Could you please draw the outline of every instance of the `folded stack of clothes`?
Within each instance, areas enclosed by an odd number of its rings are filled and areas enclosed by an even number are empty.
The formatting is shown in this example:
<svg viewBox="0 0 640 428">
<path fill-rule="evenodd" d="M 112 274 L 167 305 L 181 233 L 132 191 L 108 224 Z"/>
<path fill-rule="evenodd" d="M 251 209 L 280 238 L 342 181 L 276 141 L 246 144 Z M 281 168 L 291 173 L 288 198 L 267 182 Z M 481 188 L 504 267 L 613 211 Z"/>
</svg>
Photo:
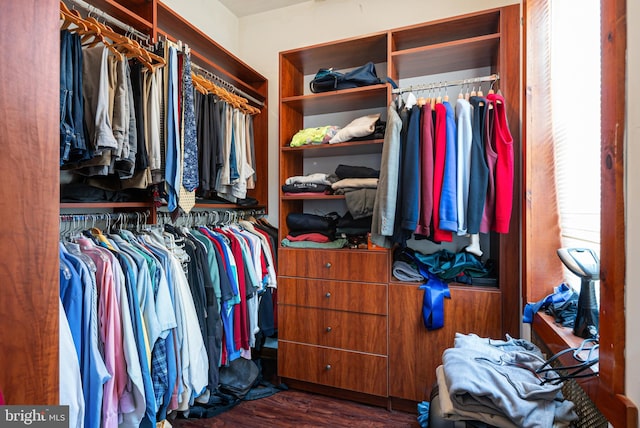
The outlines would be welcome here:
<svg viewBox="0 0 640 428">
<path fill-rule="evenodd" d="M 331 249 L 342 248 L 347 244 L 347 240 L 343 238 L 336 239 L 336 227 L 339 216 L 337 213 L 332 213 L 322 216 L 305 213 L 289 213 L 287 217 L 286 221 L 289 232 L 286 238 L 282 240 L 283 247 L 308 248 L 322 248 Z"/>
<path fill-rule="evenodd" d="M 286 179 L 285 183 L 282 187 L 283 195 L 314 195 L 331 193 L 331 183 L 336 180 L 331 181 L 332 177 L 328 174 L 322 173 L 315 173 L 302 176 L 293 176 Z"/>
<path fill-rule="evenodd" d="M 367 218 L 369 219 L 369 231 L 378 182 L 379 171 L 367 167 L 344 165 L 340 164 L 335 171 L 335 176 L 339 179 L 331 184 L 334 194 L 344 194 L 347 208 L 352 217 L 357 220 Z"/>
<path fill-rule="evenodd" d="M 437 409 L 439 418 L 457 421 L 480 421 L 492 426 L 522 428 L 568 426 L 577 419 L 572 402 L 564 399 L 561 393 L 562 383 L 558 374 L 552 370 L 540 370 L 546 362 L 538 348 L 533 344 L 523 339 L 513 339 L 508 336 L 506 341 L 481 338 L 473 334 L 468 335 L 456 333 L 454 348 L 446 349 L 443 355 L 443 365 L 438 367 L 436 371 L 438 391 L 438 407 L 431 403 L 431 409 Z"/>
</svg>

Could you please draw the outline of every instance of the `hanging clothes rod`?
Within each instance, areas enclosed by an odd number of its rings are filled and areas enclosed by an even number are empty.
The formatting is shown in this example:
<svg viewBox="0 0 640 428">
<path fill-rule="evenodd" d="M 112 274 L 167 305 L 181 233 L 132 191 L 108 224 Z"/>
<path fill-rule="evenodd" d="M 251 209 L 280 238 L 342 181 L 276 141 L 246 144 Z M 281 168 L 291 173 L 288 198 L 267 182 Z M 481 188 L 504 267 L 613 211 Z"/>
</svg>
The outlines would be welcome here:
<svg viewBox="0 0 640 428">
<path fill-rule="evenodd" d="M 392 93 L 397 94 L 401 94 L 407 92 L 435 89 L 453 86 L 460 86 L 468 84 L 484 82 L 493 82 L 499 80 L 499 74 L 492 74 L 492 75 L 467 79 L 455 80 L 425 84 L 413 85 L 407 87 L 394 89 L 393 88 Z"/>
<path fill-rule="evenodd" d="M 181 215 L 175 222 L 171 219 L 171 213 L 164 211 L 157 211 L 157 221 L 159 225 L 170 224 L 168 223 L 186 226 L 190 226 L 214 224 L 225 224 L 234 223 L 249 217 L 254 217 L 266 215 L 266 210 L 262 208 L 224 209 L 209 208 L 203 209 L 195 208 L 190 213 Z"/>
<path fill-rule="evenodd" d="M 105 12 L 93 6 L 82 0 L 66 0 L 71 3 L 80 7 L 86 10 L 91 14 L 97 15 L 102 19 L 111 24 L 116 26 L 125 31 L 136 36 L 141 40 L 148 42 L 150 38 L 150 36 L 141 32 L 137 30 L 133 27 L 111 16 Z"/>
<path fill-rule="evenodd" d="M 204 68 L 200 66 L 192 61 L 191 64 L 191 68 L 196 71 L 212 79 L 217 83 L 226 89 L 243 97 L 251 101 L 261 107 L 264 107 L 264 102 L 261 101 L 243 91 L 232 84 L 228 82 Z"/>
<path fill-rule="evenodd" d="M 73 232 L 77 232 L 95 227 L 99 223 L 106 223 L 106 230 L 120 223 L 121 227 L 127 228 L 130 225 L 134 225 L 138 228 L 146 224 L 150 214 L 149 210 L 144 212 L 116 213 L 62 214 L 59 215 L 60 229 L 60 234 L 63 235 Z"/>
</svg>

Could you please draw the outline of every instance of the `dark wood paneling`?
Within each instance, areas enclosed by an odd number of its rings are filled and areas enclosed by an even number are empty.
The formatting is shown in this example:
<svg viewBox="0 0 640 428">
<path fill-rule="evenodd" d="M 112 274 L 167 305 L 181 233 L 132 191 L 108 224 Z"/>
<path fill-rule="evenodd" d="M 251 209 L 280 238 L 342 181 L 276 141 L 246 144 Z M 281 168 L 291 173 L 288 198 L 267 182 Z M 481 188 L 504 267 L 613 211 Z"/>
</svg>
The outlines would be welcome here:
<svg viewBox="0 0 640 428">
<path fill-rule="evenodd" d="M 444 313 L 445 317 L 443 329 L 429 331 L 424 327 L 422 319 L 422 304 L 424 291 L 414 285 L 396 284 L 391 283 L 389 287 L 389 305 L 391 309 L 389 315 L 389 396 L 418 401 L 428 401 L 431 388 L 435 381 L 435 368 L 441 364 L 444 350 L 453 346 L 456 332 L 469 334 L 474 333 L 482 337 L 502 338 L 501 293 L 497 290 L 492 290 L 460 286 L 450 287 L 451 299 L 445 299 Z"/>
<path fill-rule="evenodd" d="M 286 304 L 364 313 L 382 315 L 387 315 L 387 293 L 388 285 L 384 283 L 371 283 L 316 280 L 305 278 L 295 278 L 281 277 L 278 282 L 279 296 L 278 304 Z"/>
<path fill-rule="evenodd" d="M 60 94 L 59 89 L 59 2 L 50 0 L 3 1 L 0 19 L 0 76 L 0 109 L 2 116 L 0 123 L 0 170 L 2 178 L 0 185 L 0 285 L 2 296 L 0 307 L 0 343 L 2 347 L 0 354 L 0 387 L 8 404 L 58 404 L 58 313 L 59 309 L 58 232 L 58 206 L 59 198 L 58 179 Z M 39 36 L 37 41 L 28 33 L 29 29 L 37 29 Z"/>
</svg>

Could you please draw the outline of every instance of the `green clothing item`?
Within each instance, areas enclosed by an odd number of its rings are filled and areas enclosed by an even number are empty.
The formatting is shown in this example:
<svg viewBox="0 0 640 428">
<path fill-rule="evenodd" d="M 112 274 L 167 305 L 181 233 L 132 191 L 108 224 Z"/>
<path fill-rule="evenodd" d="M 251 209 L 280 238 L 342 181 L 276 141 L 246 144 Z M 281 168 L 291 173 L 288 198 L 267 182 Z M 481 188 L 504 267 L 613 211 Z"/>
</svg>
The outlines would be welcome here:
<svg viewBox="0 0 640 428">
<path fill-rule="evenodd" d="M 299 131 L 294 135 L 290 143 L 290 147 L 298 147 L 309 144 L 323 144 L 328 143 L 331 138 L 337 133 L 340 127 L 336 126 L 321 126 L 323 127 L 306 128 Z"/>
<path fill-rule="evenodd" d="M 342 248 L 348 243 L 347 239 L 342 238 L 329 242 L 325 243 L 321 243 L 309 241 L 297 241 L 293 242 L 285 238 L 282 241 L 282 246 L 286 247 L 299 248 L 306 248 L 329 249 L 337 249 Z"/>
</svg>

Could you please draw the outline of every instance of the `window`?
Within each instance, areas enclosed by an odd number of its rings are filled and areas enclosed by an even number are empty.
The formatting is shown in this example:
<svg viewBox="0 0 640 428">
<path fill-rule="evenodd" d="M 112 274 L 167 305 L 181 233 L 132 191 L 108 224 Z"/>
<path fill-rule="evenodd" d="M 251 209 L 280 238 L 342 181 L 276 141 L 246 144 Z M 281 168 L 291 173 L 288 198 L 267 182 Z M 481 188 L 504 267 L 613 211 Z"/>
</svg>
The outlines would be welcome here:
<svg viewBox="0 0 640 428">
<path fill-rule="evenodd" d="M 625 277 L 624 159 L 626 40 L 626 0 L 600 0 L 601 16 L 594 28 L 601 30 L 601 87 L 575 88 L 576 103 L 601 104 L 600 165 L 592 173 L 600 178 L 600 274 L 600 353 L 599 376 L 590 381 L 584 388 L 613 426 L 635 426 L 638 411 L 625 396 L 625 312 L 624 301 Z M 555 252 L 562 244 L 562 235 L 558 205 L 561 191 L 556 185 L 554 138 L 559 134 L 553 129 L 550 72 L 552 53 L 552 6 L 557 0 L 523 0 L 526 64 L 525 68 L 526 98 L 523 131 L 526 135 L 525 146 L 524 182 L 526 202 L 523 221 L 523 301 L 537 301 L 550 293 L 553 284 L 558 284 L 565 276 L 560 267 Z M 533 328 L 553 352 L 567 347 L 567 338 L 536 317 Z M 577 15 L 584 2 L 569 2 L 573 5 L 571 28 L 589 28 Z M 583 70 L 574 70 L 576 76 Z"/>
<path fill-rule="evenodd" d="M 551 3 L 550 47 L 551 57 L 550 62 L 552 131 L 553 135 L 556 185 L 562 246 L 591 248 L 599 257 L 600 245 L 600 104 L 596 98 L 590 103 L 584 96 L 588 94 L 594 95 L 600 93 L 600 0 L 585 0 L 580 3 L 580 8 L 575 8 L 575 2 L 570 0 L 556 0 Z M 580 280 L 566 269 L 565 278 L 574 288 L 579 289 Z"/>
</svg>

